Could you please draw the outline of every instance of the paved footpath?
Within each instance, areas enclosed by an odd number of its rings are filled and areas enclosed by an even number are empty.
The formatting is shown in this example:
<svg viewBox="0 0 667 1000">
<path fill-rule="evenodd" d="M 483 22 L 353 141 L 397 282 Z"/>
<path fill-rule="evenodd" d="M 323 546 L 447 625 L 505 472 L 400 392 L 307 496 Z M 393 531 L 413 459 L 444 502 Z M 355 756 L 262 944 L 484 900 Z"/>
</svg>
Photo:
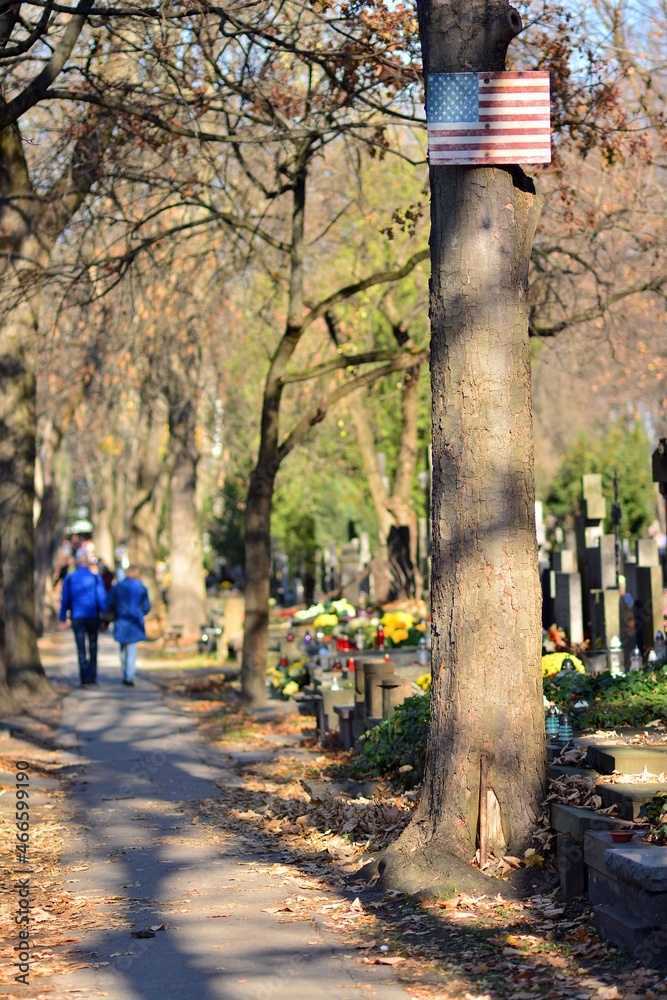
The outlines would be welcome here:
<svg viewBox="0 0 667 1000">
<path fill-rule="evenodd" d="M 86 933 L 78 948 L 89 965 L 71 974 L 50 979 L 55 995 L 106 996 L 115 1000 L 360 1000 L 375 995 L 381 1000 L 409 1000 L 409 994 L 397 984 L 388 967 L 359 965 L 359 953 L 310 921 L 280 921 L 263 910 L 279 906 L 305 876 L 296 869 L 274 873 L 270 867 L 285 857 L 254 846 L 226 830 L 214 836 L 208 824 L 192 825 L 192 802 L 220 794 L 213 781 L 239 782 L 239 777 L 211 759 L 211 750 L 199 739 L 192 723 L 166 708 L 158 688 L 140 677 L 133 689 L 121 685 L 116 643 L 104 635 L 100 650 L 100 687 L 73 690 L 64 703 L 61 737 L 79 753 L 71 800 L 81 831 L 68 841 L 63 862 L 77 868 L 76 895 L 116 897 L 110 916 L 126 915 L 133 931 L 169 924 L 147 939 L 133 938 L 124 921 L 110 919 L 108 927 Z M 75 681 L 73 657 L 67 656 L 62 667 L 48 673 Z"/>
</svg>

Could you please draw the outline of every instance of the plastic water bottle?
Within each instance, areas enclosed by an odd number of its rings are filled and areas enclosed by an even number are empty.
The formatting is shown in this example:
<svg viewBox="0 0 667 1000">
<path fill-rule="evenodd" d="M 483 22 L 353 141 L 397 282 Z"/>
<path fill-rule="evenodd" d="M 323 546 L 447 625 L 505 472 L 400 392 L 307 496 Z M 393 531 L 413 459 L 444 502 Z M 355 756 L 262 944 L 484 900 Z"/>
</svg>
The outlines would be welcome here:
<svg viewBox="0 0 667 1000">
<path fill-rule="evenodd" d="M 423 636 L 418 642 L 417 659 L 417 664 L 424 666 L 428 664 L 429 660 L 429 656 L 426 644 L 426 640 Z"/>
</svg>

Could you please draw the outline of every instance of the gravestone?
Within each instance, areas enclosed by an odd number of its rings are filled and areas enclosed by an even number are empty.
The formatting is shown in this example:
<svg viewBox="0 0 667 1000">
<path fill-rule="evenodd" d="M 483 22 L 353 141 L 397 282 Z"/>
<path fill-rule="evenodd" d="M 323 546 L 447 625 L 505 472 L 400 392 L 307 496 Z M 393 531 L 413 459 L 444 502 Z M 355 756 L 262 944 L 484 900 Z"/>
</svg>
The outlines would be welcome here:
<svg viewBox="0 0 667 1000">
<path fill-rule="evenodd" d="M 644 537 L 636 541 L 636 564 L 643 567 L 660 566 L 658 545 L 656 539 L 652 537 Z"/>
<path fill-rule="evenodd" d="M 582 608 L 582 596 L 581 577 L 579 573 L 566 573 L 556 572 L 552 574 L 554 586 L 554 618 L 558 625 L 564 629 L 571 643 L 575 644 L 583 642 L 584 636 Z"/>
<path fill-rule="evenodd" d="M 341 582 L 341 596 L 356 607 L 359 603 L 360 589 L 360 548 L 359 539 L 354 539 L 342 546 L 340 562 Z"/>
<path fill-rule="evenodd" d="M 575 554 L 572 550 L 566 549 L 563 549 L 552 552 L 551 557 L 551 567 L 553 571 L 568 573 L 572 573 L 576 572 Z"/>
<path fill-rule="evenodd" d="M 634 642 L 642 651 L 648 647 L 652 647 L 655 635 L 658 630 L 664 631 L 663 610 L 664 597 L 662 571 L 661 566 L 650 566 L 628 565 L 626 569 L 627 592 L 633 597 L 634 627 Z"/>
<path fill-rule="evenodd" d="M 590 591 L 591 623 L 591 646 L 592 650 L 603 649 L 608 649 L 612 638 L 621 634 L 621 598 L 620 589 L 594 589 Z"/>
<path fill-rule="evenodd" d="M 546 526 L 544 522 L 543 509 L 543 505 L 541 501 L 535 501 L 535 516 L 536 534 L 538 549 L 538 561 L 541 568 L 547 568 L 549 564 L 549 560 L 547 548 L 547 541 Z"/>
<path fill-rule="evenodd" d="M 586 549 L 586 566 L 587 584 L 589 590 L 600 589 L 604 590 L 617 587 L 616 568 L 615 536 L 610 534 L 603 534 L 598 538 L 595 546 Z"/>
<path fill-rule="evenodd" d="M 232 594 L 224 594 L 221 599 L 223 611 L 221 644 L 224 652 L 230 650 L 236 653 L 240 653 L 243 643 L 243 629 L 245 613 L 245 600 L 243 596 Z"/>
</svg>

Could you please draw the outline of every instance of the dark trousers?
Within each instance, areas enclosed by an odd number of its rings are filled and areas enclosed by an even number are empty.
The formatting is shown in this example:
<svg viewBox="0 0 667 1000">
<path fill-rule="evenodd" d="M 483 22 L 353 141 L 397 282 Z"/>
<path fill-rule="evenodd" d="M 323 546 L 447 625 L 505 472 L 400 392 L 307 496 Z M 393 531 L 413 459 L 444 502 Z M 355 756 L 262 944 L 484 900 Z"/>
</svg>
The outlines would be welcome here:
<svg viewBox="0 0 667 1000">
<path fill-rule="evenodd" d="M 92 683 L 96 681 L 97 665 L 97 647 L 99 623 L 98 618 L 78 618 L 72 620 L 72 628 L 74 632 L 77 648 L 81 683 Z M 86 646 L 86 636 L 88 640 L 88 650 Z"/>
</svg>

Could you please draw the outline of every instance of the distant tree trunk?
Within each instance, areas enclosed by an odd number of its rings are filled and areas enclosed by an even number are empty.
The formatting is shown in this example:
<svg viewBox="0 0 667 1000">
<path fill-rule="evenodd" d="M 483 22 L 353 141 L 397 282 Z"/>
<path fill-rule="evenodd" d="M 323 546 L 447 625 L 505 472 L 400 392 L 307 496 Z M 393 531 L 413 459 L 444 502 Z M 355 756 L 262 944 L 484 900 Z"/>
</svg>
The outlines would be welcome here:
<svg viewBox="0 0 667 1000">
<path fill-rule="evenodd" d="M 540 662 L 541 616 L 534 514 L 533 447 L 526 301 L 529 259 L 540 206 L 531 181 L 517 168 L 431 167 L 430 176 L 432 200 L 431 357 L 433 410 L 432 585 L 433 676 L 431 715 L 423 793 L 413 820 L 386 859 L 386 877 L 405 887 L 438 879 L 461 886 L 474 874 L 463 865 L 474 856 L 479 814 L 481 758 L 488 760 L 488 812 L 493 821 L 490 849 L 521 856 L 538 817 L 545 773 L 545 753 Z M 449 0 L 418 0 L 425 73 L 502 70 L 508 44 L 521 28 L 520 16 L 503 0 L 474 0 L 466 6 Z"/>
<path fill-rule="evenodd" d="M 199 457 L 195 439 L 196 415 L 194 404 L 188 400 L 171 404 L 169 417 L 172 470 L 170 480 L 171 531 L 170 536 L 170 559 L 171 581 L 169 589 L 169 618 L 171 623 L 182 625 L 184 638 L 191 640 L 199 637 L 201 625 L 206 621 L 206 601 L 200 519 L 197 504 L 197 468 Z"/>
<path fill-rule="evenodd" d="M 92 485 L 91 494 L 91 515 L 94 527 L 93 540 L 97 557 L 108 567 L 113 569 L 115 565 L 115 550 L 121 539 L 114 537 L 112 526 L 115 520 L 114 512 L 117 502 L 117 494 L 118 486 L 113 456 L 103 456 L 107 459 L 95 470 L 95 481 Z"/>
<path fill-rule="evenodd" d="M 251 704 L 258 706 L 264 704 L 266 697 L 265 672 L 267 663 L 271 554 L 270 532 L 274 479 L 269 469 L 265 471 L 257 467 L 253 473 L 248 494 L 245 515 L 246 544 L 245 597 L 246 603 L 243 646 L 242 681 L 244 696 Z"/>
<path fill-rule="evenodd" d="M 139 421 L 139 436 L 134 489 L 131 500 L 132 512 L 130 517 L 128 546 L 130 561 L 140 567 L 141 578 L 148 590 L 154 613 L 162 603 L 156 573 L 161 495 L 160 482 L 165 473 L 165 468 L 161 453 L 168 415 L 163 399 L 145 399 Z"/>
<path fill-rule="evenodd" d="M 43 485 L 40 514 L 35 529 L 35 568 L 36 628 L 38 636 L 42 636 L 46 625 L 47 590 L 49 577 L 52 575 L 54 558 L 59 539 L 59 524 L 61 519 L 60 496 L 56 481 Z"/>
<path fill-rule="evenodd" d="M 355 428 L 356 437 L 375 510 L 379 536 L 379 550 L 374 559 L 373 571 L 376 582 L 375 598 L 379 603 L 400 598 L 414 598 L 421 590 L 421 579 L 417 564 L 417 519 L 412 501 L 412 491 L 415 479 L 418 447 L 418 388 L 420 365 L 406 371 L 401 398 L 401 434 L 397 467 L 392 488 L 388 491 L 381 472 L 375 440 L 365 404 L 365 393 L 361 390 L 355 393 L 348 410 Z M 404 547 L 399 540 L 404 537 L 406 528 L 409 533 L 409 543 L 406 552 L 400 552 L 400 563 L 408 562 L 407 566 L 396 566 L 389 544 L 390 536 L 395 547 L 398 541 L 400 550 Z"/>
</svg>

